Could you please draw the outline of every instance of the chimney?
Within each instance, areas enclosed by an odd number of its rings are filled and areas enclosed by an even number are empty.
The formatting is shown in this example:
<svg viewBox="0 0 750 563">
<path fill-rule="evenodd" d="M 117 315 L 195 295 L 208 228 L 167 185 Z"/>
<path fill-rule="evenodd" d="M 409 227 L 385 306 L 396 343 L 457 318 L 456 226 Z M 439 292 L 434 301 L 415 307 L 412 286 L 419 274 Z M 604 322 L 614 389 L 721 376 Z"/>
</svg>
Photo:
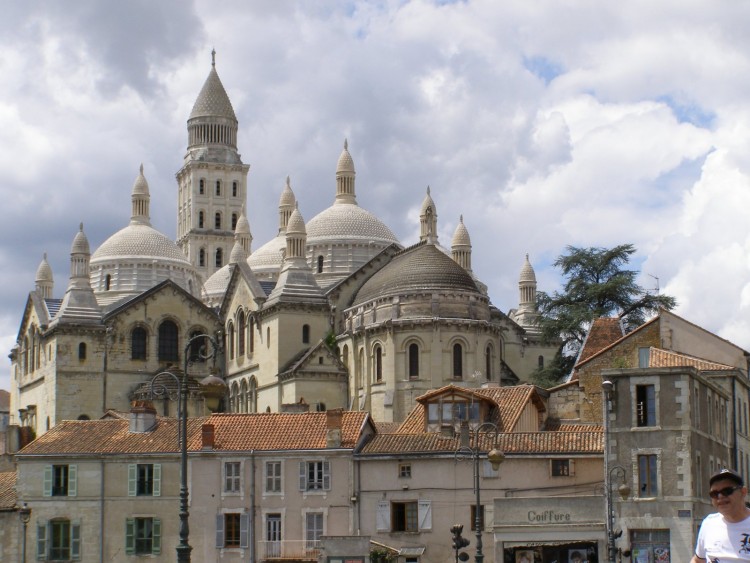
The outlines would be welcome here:
<svg viewBox="0 0 750 563">
<path fill-rule="evenodd" d="M 145 400 L 137 400 L 132 402 L 130 414 L 130 422 L 129 431 L 135 433 L 142 433 L 150 431 L 156 426 L 156 411 L 151 401 Z"/>
<path fill-rule="evenodd" d="M 326 447 L 331 448 L 337 448 L 341 447 L 342 437 L 342 429 L 343 409 L 332 409 L 327 411 L 326 412 Z"/>
<path fill-rule="evenodd" d="M 202 424 L 202 450 L 211 450 L 214 448 L 215 440 L 215 428 L 213 424 Z"/>
</svg>

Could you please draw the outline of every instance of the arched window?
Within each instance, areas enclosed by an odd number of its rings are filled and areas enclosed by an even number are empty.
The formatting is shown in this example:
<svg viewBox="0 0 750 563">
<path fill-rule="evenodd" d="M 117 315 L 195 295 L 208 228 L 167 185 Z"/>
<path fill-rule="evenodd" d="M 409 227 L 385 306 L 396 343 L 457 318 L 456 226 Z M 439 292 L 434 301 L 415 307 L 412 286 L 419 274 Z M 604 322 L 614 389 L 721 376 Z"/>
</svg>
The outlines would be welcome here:
<svg viewBox="0 0 750 563">
<path fill-rule="evenodd" d="M 233 213 L 231 217 L 231 227 L 232 231 L 235 231 L 237 226 L 238 217 L 236 213 Z"/>
<path fill-rule="evenodd" d="M 179 357 L 178 350 L 178 329 L 176 324 L 170 320 L 165 320 L 160 324 L 158 331 L 158 357 L 159 361 L 177 361 Z"/>
<path fill-rule="evenodd" d="M 190 333 L 190 338 L 189 361 L 194 363 L 199 362 L 205 362 L 205 358 L 208 348 L 208 343 L 206 338 L 197 338 L 205 332 L 202 330 L 195 330 Z"/>
<path fill-rule="evenodd" d="M 229 402 L 230 400 L 229 410 L 234 413 L 238 412 L 239 388 L 238 383 L 233 383 L 231 388 Z"/>
<path fill-rule="evenodd" d="M 302 328 L 302 343 L 305 344 L 309 344 L 310 340 L 310 327 L 308 324 L 304 324 Z"/>
<path fill-rule="evenodd" d="M 321 254 L 317 259 L 317 273 L 322 273 L 323 271 L 324 258 Z"/>
<path fill-rule="evenodd" d="M 463 346 L 459 343 L 453 344 L 453 356 L 452 360 L 453 370 L 453 374 L 452 374 L 454 378 L 463 378 Z"/>
<path fill-rule="evenodd" d="M 410 378 L 419 378 L 419 346 L 415 343 L 411 343 L 408 348 L 408 374 Z"/>
<path fill-rule="evenodd" d="M 382 382 L 382 349 L 379 345 L 375 347 L 374 362 L 374 376 L 375 382 Z"/>
<path fill-rule="evenodd" d="M 203 195 L 205 192 L 205 181 L 204 179 L 200 179 L 199 182 L 199 194 Z"/>
<path fill-rule="evenodd" d="M 271 336 L 270 327 L 267 327 L 266 334 L 266 342 L 267 348 L 270 348 L 270 340 Z"/>
<path fill-rule="evenodd" d="M 235 331 L 233 323 L 230 322 L 228 328 L 229 352 L 229 358 L 234 360 L 235 354 Z"/>
<path fill-rule="evenodd" d="M 219 180 L 217 180 L 215 186 L 215 190 L 216 196 L 221 196 L 221 181 Z"/>
<path fill-rule="evenodd" d="M 246 322 L 245 315 L 244 311 L 240 310 L 238 314 L 237 323 L 238 321 L 238 356 L 241 356 L 245 354 L 246 330 Z"/>
<path fill-rule="evenodd" d="M 198 227 L 200 228 L 204 228 L 205 219 L 205 215 L 203 211 L 199 211 L 198 216 Z"/>
<path fill-rule="evenodd" d="M 248 390 L 246 381 L 243 380 L 241 384 L 240 390 L 239 403 L 239 412 L 247 413 L 247 407 L 248 403 L 247 399 L 248 395 Z"/>
<path fill-rule="evenodd" d="M 249 354 L 254 353 L 254 343 L 255 323 L 254 318 L 250 317 L 249 328 Z"/>
<path fill-rule="evenodd" d="M 86 358 L 86 344 L 82 342 L 80 342 L 78 348 L 78 359 L 81 360 L 85 360 Z"/>
<path fill-rule="evenodd" d="M 199 251 L 199 266 L 204 267 L 205 267 L 206 263 L 205 257 L 205 250 L 206 249 L 202 248 Z"/>
<path fill-rule="evenodd" d="M 485 351 L 485 375 L 487 380 L 491 381 L 493 376 L 492 363 L 493 350 L 492 345 L 488 344 Z"/>
<path fill-rule="evenodd" d="M 543 369 L 544 367 L 544 357 L 541 355 L 539 355 L 538 358 L 538 367 L 539 369 Z"/>
<path fill-rule="evenodd" d="M 220 268 L 222 267 L 223 259 L 223 251 L 220 247 L 216 250 L 215 257 L 215 264 L 216 268 Z"/>
<path fill-rule="evenodd" d="M 111 275 L 109 274 L 107 274 L 105 280 L 105 290 L 108 291 L 110 290 L 111 284 Z"/>
<path fill-rule="evenodd" d="M 232 195 L 233 197 L 237 197 L 238 195 L 238 183 L 237 181 L 233 181 L 232 186 Z"/>
<path fill-rule="evenodd" d="M 147 332 L 145 328 L 141 327 L 135 327 L 131 332 L 131 359 L 136 360 L 147 360 Z"/>
<path fill-rule="evenodd" d="M 342 362 L 347 369 L 349 368 L 349 350 L 348 345 L 344 345 L 341 358 Z"/>
<path fill-rule="evenodd" d="M 221 213 L 216 211 L 215 216 L 215 229 L 220 230 L 222 222 L 221 217 Z"/>
<path fill-rule="evenodd" d="M 247 411 L 251 413 L 257 412 L 257 381 L 253 376 L 250 381 L 248 396 L 248 406 Z"/>
</svg>

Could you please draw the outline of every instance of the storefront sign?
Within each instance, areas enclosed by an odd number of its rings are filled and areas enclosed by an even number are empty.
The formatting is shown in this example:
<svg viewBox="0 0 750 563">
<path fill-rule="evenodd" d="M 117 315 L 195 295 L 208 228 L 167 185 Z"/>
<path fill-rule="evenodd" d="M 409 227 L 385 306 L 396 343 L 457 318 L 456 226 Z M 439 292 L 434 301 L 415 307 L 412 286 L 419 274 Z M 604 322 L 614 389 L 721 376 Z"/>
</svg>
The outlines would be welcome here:
<svg viewBox="0 0 750 563">
<path fill-rule="evenodd" d="M 604 499 L 599 496 L 577 496 L 572 497 L 504 498 L 495 499 L 495 520 L 496 526 L 532 525 L 547 526 L 563 526 L 573 524 L 603 524 L 604 510 Z"/>
</svg>

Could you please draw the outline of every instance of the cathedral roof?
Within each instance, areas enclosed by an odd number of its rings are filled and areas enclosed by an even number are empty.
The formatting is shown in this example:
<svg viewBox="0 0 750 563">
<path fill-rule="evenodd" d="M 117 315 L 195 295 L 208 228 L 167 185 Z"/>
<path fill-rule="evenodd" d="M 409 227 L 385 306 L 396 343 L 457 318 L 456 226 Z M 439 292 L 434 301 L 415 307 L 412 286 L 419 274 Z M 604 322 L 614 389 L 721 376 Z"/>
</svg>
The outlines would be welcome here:
<svg viewBox="0 0 750 563">
<path fill-rule="evenodd" d="M 90 249 L 89 242 L 86 236 L 83 231 L 83 223 L 81 223 L 80 228 L 74 238 L 71 248 L 71 254 L 90 254 Z"/>
<path fill-rule="evenodd" d="M 452 239 L 452 246 L 471 246 L 471 242 L 469 234 L 463 222 L 463 218 L 461 215 L 459 223 L 457 226 Z"/>
<path fill-rule="evenodd" d="M 349 141 L 345 140 L 343 149 L 338 161 L 337 166 L 337 173 L 355 173 L 354 164 L 351 155 L 348 150 L 348 142 Z"/>
<path fill-rule="evenodd" d="M 236 116 L 229 98 L 217 73 L 214 65 L 212 62 L 212 68 L 197 98 L 190 115 L 189 119 L 200 117 L 224 117 L 236 121 Z"/>
<path fill-rule="evenodd" d="M 347 203 L 336 203 L 311 219 L 307 225 L 307 238 L 309 246 L 324 241 L 339 241 L 344 240 L 373 241 L 387 244 L 398 243 L 397 238 L 388 227 L 372 214 L 355 204 Z"/>
<path fill-rule="evenodd" d="M 536 283 L 536 278 L 534 270 L 529 260 L 529 257 L 527 253 L 523 266 L 520 273 L 519 282 L 531 282 Z"/>
<path fill-rule="evenodd" d="M 286 239 L 285 234 L 280 234 L 269 241 L 251 254 L 247 260 L 248 265 L 253 269 L 279 269 L 283 260 L 283 252 L 286 247 Z"/>
<path fill-rule="evenodd" d="M 391 262 L 376 273 L 364 284 L 357 294 L 354 304 L 360 304 L 375 298 L 412 293 L 416 291 L 430 291 L 439 290 L 462 291 L 479 294 L 476 284 L 469 273 L 434 245 L 422 242 L 405 250 L 394 258 Z"/>
<path fill-rule="evenodd" d="M 142 259 L 165 260 L 182 264 L 191 267 L 189 261 L 175 243 L 167 237 L 150 226 L 141 224 L 130 224 L 107 239 L 94 253 L 91 260 L 92 265 L 97 263 L 108 262 L 115 258 L 136 257 Z"/>
</svg>

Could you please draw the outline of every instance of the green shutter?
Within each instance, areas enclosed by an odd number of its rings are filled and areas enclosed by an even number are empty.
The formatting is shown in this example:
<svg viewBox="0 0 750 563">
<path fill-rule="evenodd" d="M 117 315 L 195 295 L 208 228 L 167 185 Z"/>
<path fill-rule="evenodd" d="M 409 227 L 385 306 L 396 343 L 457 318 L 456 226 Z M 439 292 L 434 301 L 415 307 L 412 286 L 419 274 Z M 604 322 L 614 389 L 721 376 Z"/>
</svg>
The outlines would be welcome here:
<svg viewBox="0 0 750 563">
<path fill-rule="evenodd" d="M 71 559 L 76 560 L 80 560 L 81 556 L 80 553 L 81 543 L 80 520 L 75 520 L 71 522 L 70 533 Z"/>
<path fill-rule="evenodd" d="M 44 520 L 37 520 L 37 560 L 47 560 L 47 522 Z"/>
<path fill-rule="evenodd" d="M 161 493 L 161 464 L 153 464 L 153 496 L 158 497 Z"/>
<path fill-rule="evenodd" d="M 50 464 L 44 467 L 43 486 L 43 496 L 50 497 L 52 493 L 52 488 L 53 468 Z"/>
<path fill-rule="evenodd" d="M 137 492 L 137 464 L 128 464 L 128 496 L 136 496 Z"/>
<path fill-rule="evenodd" d="M 73 497 L 77 496 L 77 465 L 68 465 L 68 496 Z"/>
<path fill-rule="evenodd" d="M 152 518 L 152 554 L 157 555 L 161 554 L 161 521 L 157 518 Z"/>
<path fill-rule="evenodd" d="M 125 546 L 125 552 L 128 556 L 134 554 L 135 550 L 135 522 L 134 518 L 126 518 Z"/>
</svg>

